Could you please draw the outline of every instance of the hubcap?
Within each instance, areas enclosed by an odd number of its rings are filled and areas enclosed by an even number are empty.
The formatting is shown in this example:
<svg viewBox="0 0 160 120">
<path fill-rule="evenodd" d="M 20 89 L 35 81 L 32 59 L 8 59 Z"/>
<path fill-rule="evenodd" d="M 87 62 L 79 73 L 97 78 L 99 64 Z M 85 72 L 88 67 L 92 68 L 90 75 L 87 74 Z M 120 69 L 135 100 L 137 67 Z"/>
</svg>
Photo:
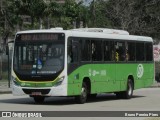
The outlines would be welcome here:
<svg viewBox="0 0 160 120">
<path fill-rule="evenodd" d="M 83 98 L 86 98 L 87 94 L 86 95 L 86 90 L 83 86 L 81 93 Z"/>
<path fill-rule="evenodd" d="M 132 87 L 130 83 L 129 85 L 128 88 L 129 86 L 128 91 L 128 95 L 131 96 L 132 94 Z"/>
</svg>

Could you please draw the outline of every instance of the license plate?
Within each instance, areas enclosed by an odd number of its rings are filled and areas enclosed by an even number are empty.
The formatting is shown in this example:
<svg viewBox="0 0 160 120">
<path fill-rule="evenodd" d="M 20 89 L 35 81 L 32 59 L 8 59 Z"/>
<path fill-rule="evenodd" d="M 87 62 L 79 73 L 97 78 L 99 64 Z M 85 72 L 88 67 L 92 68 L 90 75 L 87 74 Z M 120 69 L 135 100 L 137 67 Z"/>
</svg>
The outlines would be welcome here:
<svg viewBox="0 0 160 120">
<path fill-rule="evenodd" d="M 42 95 L 41 92 L 32 92 L 32 95 L 37 96 Z"/>
</svg>

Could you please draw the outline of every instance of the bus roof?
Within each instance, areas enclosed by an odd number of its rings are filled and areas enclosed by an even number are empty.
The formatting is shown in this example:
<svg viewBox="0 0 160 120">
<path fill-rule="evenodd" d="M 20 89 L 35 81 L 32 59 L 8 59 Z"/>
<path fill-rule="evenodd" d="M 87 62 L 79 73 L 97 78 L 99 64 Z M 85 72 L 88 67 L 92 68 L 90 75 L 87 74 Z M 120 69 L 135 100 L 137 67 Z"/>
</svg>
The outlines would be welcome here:
<svg viewBox="0 0 160 120">
<path fill-rule="evenodd" d="M 143 36 L 129 35 L 130 34 L 126 31 L 122 30 L 111 29 L 103 28 L 83 28 L 77 29 L 63 30 L 63 28 L 54 28 L 50 29 L 36 30 L 21 31 L 16 33 L 18 34 L 35 33 L 64 33 L 66 36 L 71 37 L 78 37 L 95 38 L 99 38 L 106 39 L 104 38 L 113 39 L 123 40 L 140 41 L 146 41 L 153 42 L 152 38 L 150 37 Z"/>
</svg>

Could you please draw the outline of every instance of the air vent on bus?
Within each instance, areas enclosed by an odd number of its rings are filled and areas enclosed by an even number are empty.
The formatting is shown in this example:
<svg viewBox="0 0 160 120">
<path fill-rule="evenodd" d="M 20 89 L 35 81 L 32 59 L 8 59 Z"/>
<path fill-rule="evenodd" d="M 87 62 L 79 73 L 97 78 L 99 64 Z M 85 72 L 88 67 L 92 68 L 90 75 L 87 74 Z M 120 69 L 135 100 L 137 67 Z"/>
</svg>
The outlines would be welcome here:
<svg viewBox="0 0 160 120">
<path fill-rule="evenodd" d="M 125 35 L 129 35 L 129 32 L 128 32 L 124 30 L 119 30 L 104 28 L 81 28 L 77 29 L 71 29 L 74 31 L 89 32 L 100 32 L 108 34 L 114 34 Z"/>
</svg>

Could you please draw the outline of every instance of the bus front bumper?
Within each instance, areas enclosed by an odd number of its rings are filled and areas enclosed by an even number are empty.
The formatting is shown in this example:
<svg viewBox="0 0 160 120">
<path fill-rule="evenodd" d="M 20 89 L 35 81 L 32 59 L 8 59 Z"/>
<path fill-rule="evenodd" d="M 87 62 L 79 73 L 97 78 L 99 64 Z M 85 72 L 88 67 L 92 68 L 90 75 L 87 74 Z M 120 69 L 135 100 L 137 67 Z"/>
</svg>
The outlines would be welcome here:
<svg viewBox="0 0 160 120">
<path fill-rule="evenodd" d="M 12 94 L 17 96 L 26 95 L 34 95 L 49 96 L 67 96 L 67 84 L 62 84 L 64 85 L 49 87 L 42 87 L 44 88 L 40 87 L 35 88 L 31 87 L 22 87 L 14 85 L 12 85 Z"/>
</svg>

